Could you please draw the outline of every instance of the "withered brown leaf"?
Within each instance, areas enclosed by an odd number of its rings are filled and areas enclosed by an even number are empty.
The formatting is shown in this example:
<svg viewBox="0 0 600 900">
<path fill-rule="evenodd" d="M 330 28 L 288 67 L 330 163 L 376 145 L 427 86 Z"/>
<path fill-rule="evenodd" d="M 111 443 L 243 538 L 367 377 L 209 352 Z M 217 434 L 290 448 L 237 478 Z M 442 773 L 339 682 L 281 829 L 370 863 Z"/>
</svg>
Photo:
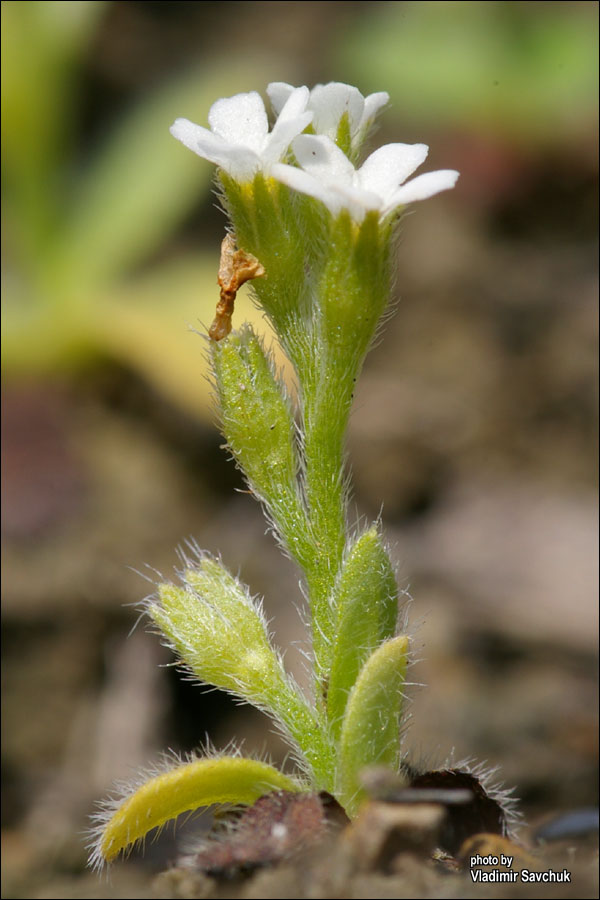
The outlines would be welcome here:
<svg viewBox="0 0 600 900">
<path fill-rule="evenodd" d="M 265 275 L 265 269 L 256 257 L 251 254 L 236 248 L 236 240 L 234 235 L 228 233 L 222 241 L 220 262 L 217 282 L 221 289 L 214 320 L 209 330 L 209 336 L 216 341 L 220 341 L 230 333 L 232 327 L 231 322 L 237 290 L 246 282 Z"/>
</svg>

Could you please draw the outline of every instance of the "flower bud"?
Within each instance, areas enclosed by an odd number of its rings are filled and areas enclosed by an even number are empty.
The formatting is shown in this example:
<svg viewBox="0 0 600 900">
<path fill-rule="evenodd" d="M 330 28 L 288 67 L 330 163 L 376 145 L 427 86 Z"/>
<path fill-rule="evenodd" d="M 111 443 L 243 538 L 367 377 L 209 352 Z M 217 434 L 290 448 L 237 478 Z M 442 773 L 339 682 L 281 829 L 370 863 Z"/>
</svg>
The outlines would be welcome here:
<svg viewBox="0 0 600 900">
<path fill-rule="evenodd" d="M 305 512 L 297 481 L 299 465 L 295 435 L 295 424 L 283 385 L 274 375 L 271 361 L 250 326 L 246 325 L 240 332 L 217 344 L 212 345 L 213 362 L 224 435 L 236 461 L 245 474 L 251 489 L 267 508 L 278 536 L 289 551 L 301 564 L 306 564 L 312 552 Z"/>
</svg>

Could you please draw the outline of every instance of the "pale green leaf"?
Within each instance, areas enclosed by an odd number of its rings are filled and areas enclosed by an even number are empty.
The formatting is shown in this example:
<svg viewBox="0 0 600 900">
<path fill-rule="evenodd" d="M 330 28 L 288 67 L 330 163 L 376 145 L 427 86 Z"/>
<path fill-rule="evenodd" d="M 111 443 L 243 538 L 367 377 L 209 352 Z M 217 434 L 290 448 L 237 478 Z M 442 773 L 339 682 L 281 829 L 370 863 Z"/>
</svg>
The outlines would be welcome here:
<svg viewBox="0 0 600 900">
<path fill-rule="evenodd" d="M 358 538 L 347 556 L 334 591 L 333 604 L 338 616 L 327 700 L 329 717 L 335 734 L 339 735 L 348 696 L 364 663 L 380 643 L 394 636 L 398 612 L 398 594 L 394 572 L 377 530 L 374 526 Z"/>
<path fill-rule="evenodd" d="M 196 760 L 169 770 L 147 781 L 120 804 L 108 819 L 100 824 L 90 857 L 90 863 L 98 868 L 114 859 L 119 853 L 145 836 L 148 832 L 183 813 L 216 804 L 252 804 L 262 795 L 274 790 L 299 791 L 299 784 L 265 762 L 235 757 L 223 757 Z"/>
<path fill-rule="evenodd" d="M 362 799 L 358 778 L 361 769 L 369 765 L 380 764 L 394 768 L 398 766 L 400 754 L 399 723 L 403 699 L 402 691 L 404 683 L 408 657 L 409 639 L 405 636 L 399 636 L 382 644 L 367 660 L 349 696 L 342 728 L 340 743 L 340 760 L 341 768 L 340 801 L 350 815 L 355 812 Z"/>
</svg>

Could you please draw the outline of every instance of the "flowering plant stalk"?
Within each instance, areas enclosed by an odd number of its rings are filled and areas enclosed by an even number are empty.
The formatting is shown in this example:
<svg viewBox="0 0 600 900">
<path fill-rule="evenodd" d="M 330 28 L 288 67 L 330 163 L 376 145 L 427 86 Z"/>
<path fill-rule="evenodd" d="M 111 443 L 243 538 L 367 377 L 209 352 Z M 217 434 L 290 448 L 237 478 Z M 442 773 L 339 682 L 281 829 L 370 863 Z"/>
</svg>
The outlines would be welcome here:
<svg viewBox="0 0 600 900">
<path fill-rule="evenodd" d="M 209 113 L 210 130 L 178 118 L 170 131 L 189 148 L 217 165 L 217 185 L 231 228 L 223 243 L 219 282 L 222 294 L 208 342 L 222 429 L 230 451 L 263 509 L 279 545 L 299 565 L 310 612 L 313 695 L 307 698 L 287 672 L 271 640 L 259 600 L 214 557 L 200 550 L 184 558 L 178 584 L 160 584 L 144 610 L 189 672 L 202 681 L 225 690 L 267 713 L 287 738 L 298 766 L 295 775 L 285 775 L 267 763 L 231 754 L 204 756 L 169 766 L 106 804 L 98 818 L 91 850 L 92 865 L 108 863 L 152 829 L 183 812 L 218 803 L 251 803 L 269 790 L 324 790 L 335 796 L 351 817 L 363 799 L 358 773 L 376 762 L 398 770 L 400 759 L 400 722 L 410 639 L 402 631 L 397 582 L 378 522 L 363 530 L 348 523 L 348 481 L 344 467 L 344 440 L 356 381 L 390 296 L 391 267 L 390 248 L 396 224 L 404 205 L 452 187 L 459 173 L 441 170 L 406 181 L 428 154 L 426 145 L 389 144 L 378 149 L 358 168 L 354 167 L 376 113 L 389 99 L 383 92 L 364 98 L 356 88 L 336 83 L 309 89 L 275 82 L 267 88 L 276 119 L 270 132 L 263 100 L 254 92 L 216 101 Z M 265 347 L 249 325 L 230 331 L 236 290 L 247 279 L 295 371 L 298 400 L 295 409 Z"/>
</svg>

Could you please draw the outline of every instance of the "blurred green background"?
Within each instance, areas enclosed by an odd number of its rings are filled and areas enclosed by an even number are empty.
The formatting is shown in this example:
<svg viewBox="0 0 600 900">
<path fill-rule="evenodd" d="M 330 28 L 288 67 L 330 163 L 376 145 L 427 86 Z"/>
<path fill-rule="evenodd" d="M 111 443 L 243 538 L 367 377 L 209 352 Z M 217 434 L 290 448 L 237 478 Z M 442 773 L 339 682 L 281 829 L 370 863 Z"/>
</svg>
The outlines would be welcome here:
<svg viewBox="0 0 600 900">
<path fill-rule="evenodd" d="M 358 388 L 348 447 L 355 481 L 352 515 L 383 518 L 403 588 L 411 587 L 419 659 L 413 679 L 430 685 L 416 692 L 408 743 L 414 753 L 443 761 L 450 749 L 501 764 L 532 821 L 561 809 L 590 804 L 594 774 L 596 479 L 597 3 L 586 2 L 9 2 L 2 3 L 3 433 L 4 897 L 98 896 L 93 877 L 85 875 L 81 833 L 93 801 L 164 748 L 192 749 L 208 734 L 218 743 L 242 733 L 249 749 L 283 752 L 260 718 L 178 680 L 157 640 L 139 627 L 127 638 L 137 614 L 129 605 L 153 588 L 127 567 L 172 570 L 176 546 L 192 535 L 264 595 L 282 646 L 302 639 L 301 619 L 287 598 L 298 595 L 295 571 L 277 553 L 234 468 L 218 446 L 201 337 L 214 312 L 219 247 L 225 222 L 212 193 L 212 167 L 171 139 L 167 129 L 177 115 L 204 124 L 213 100 L 279 80 L 308 85 L 337 79 L 391 95 L 373 143 L 425 141 L 432 149 L 424 170 L 456 167 L 462 174 L 456 190 L 413 208 L 404 221 L 397 257 L 397 307 Z M 118 870 L 111 896 L 145 896 L 148 872 L 161 867 L 173 847 L 162 845 Z M 247 298 L 237 302 L 234 321 L 266 326 Z M 285 658 L 301 679 L 301 654 L 292 646 Z"/>
</svg>

